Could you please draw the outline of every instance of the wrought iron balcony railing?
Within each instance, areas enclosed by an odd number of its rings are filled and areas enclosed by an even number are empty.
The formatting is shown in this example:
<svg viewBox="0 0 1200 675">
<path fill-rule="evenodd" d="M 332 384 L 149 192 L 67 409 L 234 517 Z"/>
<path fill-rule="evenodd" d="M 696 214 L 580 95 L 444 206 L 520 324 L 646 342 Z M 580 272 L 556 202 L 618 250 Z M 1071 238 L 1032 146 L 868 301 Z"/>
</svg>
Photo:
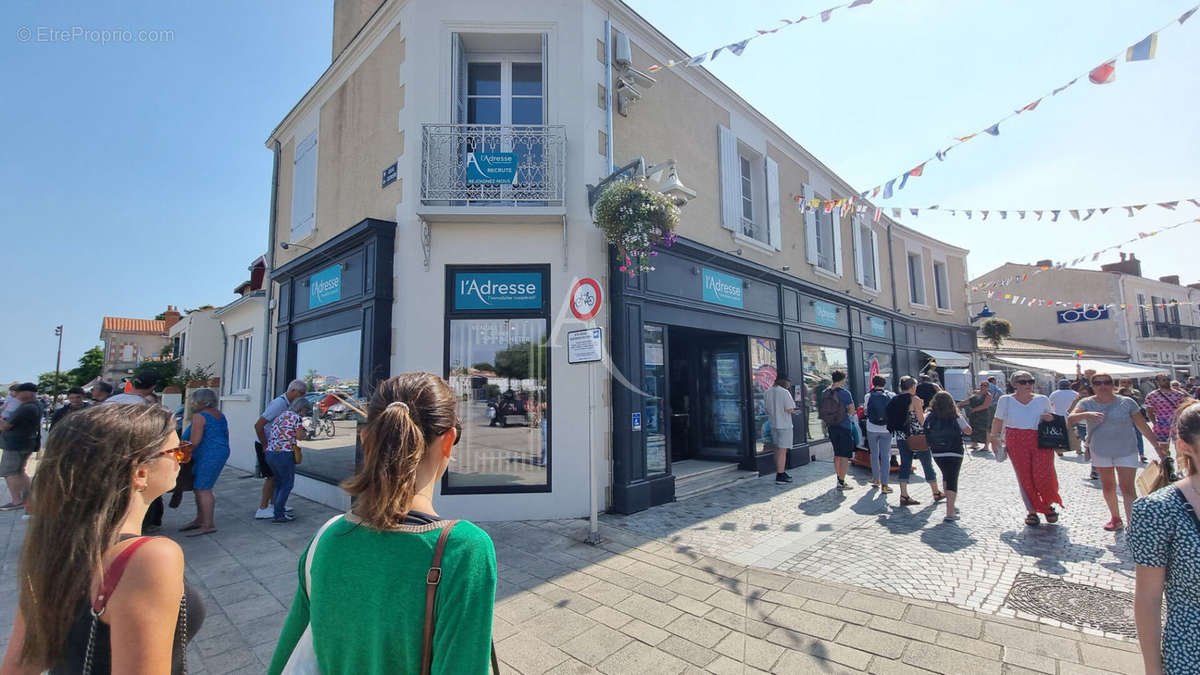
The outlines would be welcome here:
<svg viewBox="0 0 1200 675">
<path fill-rule="evenodd" d="M 426 205 L 455 206 L 562 206 L 565 192 L 565 127 L 561 125 L 484 125 L 427 123 L 422 125 L 421 201 Z M 515 157 L 515 174 L 509 182 L 487 182 L 469 168 L 472 162 L 478 162 L 479 153 L 512 153 Z"/>
<path fill-rule="evenodd" d="M 1139 325 L 1141 337 L 1147 338 L 1152 337 L 1178 339 L 1193 341 L 1200 341 L 1200 327 L 1166 322 L 1142 321 Z"/>
</svg>

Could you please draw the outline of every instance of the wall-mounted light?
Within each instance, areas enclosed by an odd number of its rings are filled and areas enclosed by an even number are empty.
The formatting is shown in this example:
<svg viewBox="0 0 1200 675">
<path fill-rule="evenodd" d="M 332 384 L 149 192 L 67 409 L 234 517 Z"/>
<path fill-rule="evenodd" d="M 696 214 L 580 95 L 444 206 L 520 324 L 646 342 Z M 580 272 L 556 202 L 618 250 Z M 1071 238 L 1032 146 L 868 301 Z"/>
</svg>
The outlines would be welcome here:
<svg viewBox="0 0 1200 675">
<path fill-rule="evenodd" d="M 792 268 L 788 265 L 783 265 L 781 269 L 781 271 L 785 272 L 789 272 Z"/>
<path fill-rule="evenodd" d="M 342 270 L 348 270 L 350 266 L 348 261 L 344 261 L 338 262 L 326 254 L 322 253 L 311 247 L 293 242 L 283 241 L 285 242 L 280 242 L 280 246 L 283 250 L 287 250 L 292 247 L 302 248 L 315 253 L 330 262 L 339 264 Z"/>
<path fill-rule="evenodd" d="M 741 248 L 736 248 L 736 249 L 724 252 L 730 254 L 734 254 L 740 257 L 741 256 L 743 255 L 743 249 Z"/>
</svg>

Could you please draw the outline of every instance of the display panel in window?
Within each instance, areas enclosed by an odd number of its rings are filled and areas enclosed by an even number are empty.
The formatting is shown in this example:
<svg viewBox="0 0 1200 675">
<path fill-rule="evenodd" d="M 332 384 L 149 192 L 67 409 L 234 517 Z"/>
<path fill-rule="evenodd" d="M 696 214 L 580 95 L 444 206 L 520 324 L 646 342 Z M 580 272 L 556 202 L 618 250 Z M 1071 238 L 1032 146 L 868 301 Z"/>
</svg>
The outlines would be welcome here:
<svg viewBox="0 0 1200 675">
<path fill-rule="evenodd" d="M 664 327 L 660 325 L 644 324 L 643 329 L 643 377 L 642 388 L 646 395 L 643 405 L 643 431 L 646 447 L 646 473 L 650 475 L 665 473 L 667 466 L 666 452 L 667 448 L 666 425 L 664 418 L 666 389 L 664 352 L 665 348 Z"/>
<path fill-rule="evenodd" d="M 749 344 L 752 405 L 755 432 L 754 441 L 756 454 L 763 452 L 770 437 L 764 394 L 773 386 L 778 373 L 778 342 L 774 339 L 750 337 Z"/>
<path fill-rule="evenodd" d="M 807 344 L 801 346 L 803 361 L 803 378 L 801 383 L 804 411 L 807 419 L 808 433 L 807 439 L 811 441 L 827 438 L 826 430 L 818 415 L 821 397 L 832 384 L 832 372 L 837 369 L 847 373 L 848 363 L 847 349 Z"/>
<path fill-rule="evenodd" d="M 308 438 L 300 444 L 303 451 L 303 463 L 297 466 L 297 473 L 335 484 L 355 473 L 357 441 L 357 424 L 361 419 L 353 408 L 366 409 L 360 394 L 360 363 L 362 334 L 359 329 L 297 342 L 295 376 L 308 384 L 307 397 L 313 406 L 313 414 L 303 422 Z"/>
</svg>

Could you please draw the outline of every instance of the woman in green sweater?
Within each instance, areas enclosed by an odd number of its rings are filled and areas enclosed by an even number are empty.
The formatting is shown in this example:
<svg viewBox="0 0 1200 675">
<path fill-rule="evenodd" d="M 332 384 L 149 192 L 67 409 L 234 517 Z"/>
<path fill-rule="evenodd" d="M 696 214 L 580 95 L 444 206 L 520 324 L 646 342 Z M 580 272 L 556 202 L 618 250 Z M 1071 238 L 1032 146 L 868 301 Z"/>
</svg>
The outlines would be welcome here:
<svg viewBox="0 0 1200 675">
<path fill-rule="evenodd" d="M 351 512 L 333 522 L 299 561 L 299 585 L 268 672 L 273 675 L 281 673 L 306 628 L 311 624 L 312 644 L 322 675 L 354 674 L 417 673 L 421 670 L 427 575 L 437 540 L 446 524 L 433 509 L 433 495 L 461 432 L 455 396 L 443 379 L 430 373 L 406 373 L 381 382 L 371 400 L 362 444 L 363 458 L 359 472 L 341 485 L 356 500 Z M 489 670 L 496 574 L 495 552 L 489 536 L 473 523 L 460 520 L 445 544 L 441 581 L 437 588 L 431 673 L 485 673 Z M 305 585 L 305 563 L 311 554 L 311 589 Z"/>
</svg>

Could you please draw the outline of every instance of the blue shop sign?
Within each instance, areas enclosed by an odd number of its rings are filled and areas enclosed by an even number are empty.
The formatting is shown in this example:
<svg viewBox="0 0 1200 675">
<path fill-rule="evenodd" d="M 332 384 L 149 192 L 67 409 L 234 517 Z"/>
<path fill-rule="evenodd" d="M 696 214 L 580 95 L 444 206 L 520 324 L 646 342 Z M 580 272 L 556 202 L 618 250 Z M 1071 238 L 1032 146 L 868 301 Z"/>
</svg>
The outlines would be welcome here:
<svg viewBox="0 0 1200 675">
<path fill-rule="evenodd" d="M 324 269 L 310 276 L 308 281 L 309 295 L 308 308 L 313 309 L 341 300 L 341 265 L 337 264 Z"/>
<path fill-rule="evenodd" d="M 466 182 L 470 185 L 485 185 L 516 184 L 517 153 L 511 152 L 487 152 L 477 151 L 467 153 Z"/>
<path fill-rule="evenodd" d="M 743 307 L 744 284 L 741 278 L 706 268 L 702 268 L 702 299 L 706 302 L 742 309 Z"/>
<path fill-rule="evenodd" d="M 871 335 L 878 337 L 887 337 L 887 326 L 885 320 L 878 318 L 871 317 L 869 320 L 869 331 Z"/>
<path fill-rule="evenodd" d="M 542 308 L 542 274 L 538 272 L 456 272 L 454 276 L 454 301 L 453 306 L 455 310 L 537 310 Z"/>
<path fill-rule="evenodd" d="M 1084 322 L 1099 320 L 1105 320 L 1110 318 L 1108 308 L 1095 306 L 1084 308 L 1063 310 L 1057 312 L 1057 323 L 1062 324 Z"/>
<path fill-rule="evenodd" d="M 838 307 L 833 304 L 817 300 L 813 300 L 814 314 L 814 322 L 818 325 L 833 328 L 839 327 L 838 318 Z"/>
</svg>

